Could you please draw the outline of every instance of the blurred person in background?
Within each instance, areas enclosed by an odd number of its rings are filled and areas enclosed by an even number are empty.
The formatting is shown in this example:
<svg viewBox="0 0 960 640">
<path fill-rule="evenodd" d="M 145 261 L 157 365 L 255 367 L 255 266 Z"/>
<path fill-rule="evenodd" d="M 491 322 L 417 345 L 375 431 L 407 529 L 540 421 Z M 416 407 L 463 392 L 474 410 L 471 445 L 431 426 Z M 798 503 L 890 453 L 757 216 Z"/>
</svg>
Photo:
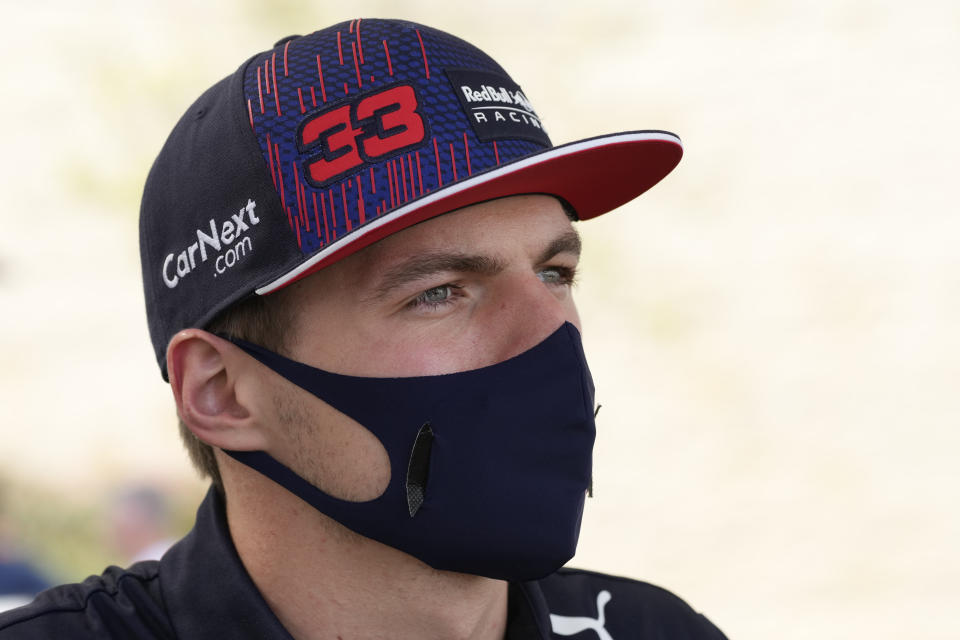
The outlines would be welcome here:
<svg viewBox="0 0 960 640">
<path fill-rule="evenodd" d="M 18 536 L 15 525 L 6 513 L 6 487 L 0 482 L 0 611 L 4 611 L 27 603 L 43 590 L 51 586 L 41 573 L 18 547 Z"/>
<path fill-rule="evenodd" d="M 422 25 L 393 20 L 351 20 L 303 37 L 285 38 L 203 94 L 177 124 L 148 176 L 141 207 L 140 244 L 148 322 L 161 374 L 170 382 L 188 452 L 212 483 L 193 531 L 161 557 L 48 591 L 29 606 L 0 618 L 1 638 L 412 638 L 724 638 L 719 630 L 675 595 L 640 581 L 562 567 L 574 555 L 586 496 L 591 492 L 595 402 L 571 289 L 579 262 L 580 239 L 571 222 L 601 215 L 642 194 L 668 174 L 683 155 L 678 137 L 663 131 L 626 131 L 554 147 L 524 92 L 491 57 L 456 37 Z"/>
<path fill-rule="evenodd" d="M 144 484 L 121 489 L 110 501 L 108 518 L 110 542 L 112 547 L 119 551 L 126 564 L 147 560 L 158 560 L 175 541 L 169 534 L 170 522 L 170 510 L 166 497 L 156 488 Z"/>
</svg>

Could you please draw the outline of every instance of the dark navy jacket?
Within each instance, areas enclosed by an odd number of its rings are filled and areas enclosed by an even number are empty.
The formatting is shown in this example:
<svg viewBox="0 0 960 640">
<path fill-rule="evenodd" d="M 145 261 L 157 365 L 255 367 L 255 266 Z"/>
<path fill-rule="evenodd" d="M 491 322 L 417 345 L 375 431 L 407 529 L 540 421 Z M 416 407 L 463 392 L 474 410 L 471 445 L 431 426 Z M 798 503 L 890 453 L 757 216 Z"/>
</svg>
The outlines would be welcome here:
<svg viewBox="0 0 960 640">
<path fill-rule="evenodd" d="M 158 561 L 140 562 L 125 570 L 113 566 L 81 583 L 48 589 L 29 605 L 0 614 L 0 640 L 67 639 L 74 640 L 103 639 L 144 640 L 151 639 L 208 640 L 274 639 L 291 640 L 289 635 L 266 604 L 243 567 L 229 536 L 223 499 L 212 489 L 199 509 L 196 527 Z M 510 585 L 506 640 L 554 640 L 568 636 L 578 640 L 685 639 L 724 640 L 722 632 L 671 593 L 645 583 L 588 572 L 564 569 L 542 580 Z"/>
</svg>

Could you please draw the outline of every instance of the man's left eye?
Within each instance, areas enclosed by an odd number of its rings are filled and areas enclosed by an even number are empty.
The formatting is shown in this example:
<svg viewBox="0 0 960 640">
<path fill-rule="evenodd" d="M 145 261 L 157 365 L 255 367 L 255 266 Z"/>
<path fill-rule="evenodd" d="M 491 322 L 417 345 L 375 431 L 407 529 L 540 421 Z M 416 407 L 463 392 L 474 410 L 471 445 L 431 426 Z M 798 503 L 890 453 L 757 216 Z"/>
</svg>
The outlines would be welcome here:
<svg viewBox="0 0 960 640">
<path fill-rule="evenodd" d="M 573 283 L 574 279 L 574 270 L 566 267 L 549 267 L 541 270 L 537 273 L 537 277 L 545 284 L 552 285 L 569 285 Z"/>
</svg>

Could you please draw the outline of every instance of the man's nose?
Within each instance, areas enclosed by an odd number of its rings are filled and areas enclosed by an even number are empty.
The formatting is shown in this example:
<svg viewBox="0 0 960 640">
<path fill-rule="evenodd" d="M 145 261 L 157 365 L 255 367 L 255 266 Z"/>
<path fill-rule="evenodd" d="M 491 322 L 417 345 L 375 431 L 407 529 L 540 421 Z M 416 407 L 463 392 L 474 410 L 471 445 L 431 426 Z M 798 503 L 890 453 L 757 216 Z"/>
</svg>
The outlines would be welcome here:
<svg viewBox="0 0 960 640">
<path fill-rule="evenodd" d="M 513 275 L 502 282 L 495 297 L 490 319 L 498 333 L 496 361 L 502 361 L 528 350 L 541 342 L 553 333 L 565 322 L 572 322 L 580 331 L 580 320 L 568 289 L 562 298 L 557 295 L 558 290 L 543 283 L 535 273 Z"/>
</svg>

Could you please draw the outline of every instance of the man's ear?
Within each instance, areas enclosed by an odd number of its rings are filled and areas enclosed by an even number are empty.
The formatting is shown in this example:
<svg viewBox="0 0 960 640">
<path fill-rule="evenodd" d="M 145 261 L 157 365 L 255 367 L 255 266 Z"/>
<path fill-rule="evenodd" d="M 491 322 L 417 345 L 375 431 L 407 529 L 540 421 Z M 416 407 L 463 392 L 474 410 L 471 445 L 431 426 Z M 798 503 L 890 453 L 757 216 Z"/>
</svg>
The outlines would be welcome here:
<svg viewBox="0 0 960 640">
<path fill-rule="evenodd" d="M 179 416 L 191 431 L 202 441 L 214 447 L 231 450 L 261 450 L 266 448 L 266 435 L 258 426 L 256 397 L 246 391 L 259 385 L 244 384 L 246 378 L 257 374 L 247 358 L 240 349 L 228 341 L 200 329 L 187 329 L 178 333 L 171 339 L 167 349 L 167 368 Z"/>
</svg>

